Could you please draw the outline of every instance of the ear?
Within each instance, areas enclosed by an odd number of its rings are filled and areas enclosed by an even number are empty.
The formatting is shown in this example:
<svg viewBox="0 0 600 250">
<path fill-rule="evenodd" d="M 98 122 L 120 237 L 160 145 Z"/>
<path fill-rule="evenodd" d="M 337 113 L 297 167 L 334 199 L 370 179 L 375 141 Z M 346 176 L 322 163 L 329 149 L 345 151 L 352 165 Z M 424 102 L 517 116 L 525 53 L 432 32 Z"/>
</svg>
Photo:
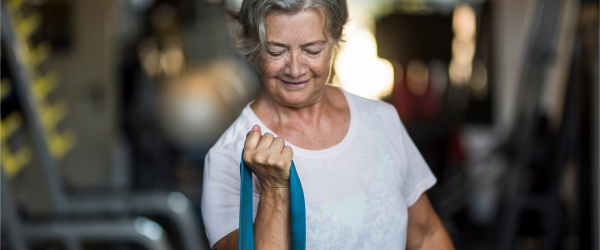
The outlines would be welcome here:
<svg viewBox="0 0 600 250">
<path fill-rule="evenodd" d="M 242 35 L 244 39 L 247 39 L 248 37 L 246 31 L 246 30 L 243 26 L 242 28 L 241 32 L 242 30 Z"/>
<path fill-rule="evenodd" d="M 339 44 L 334 44 L 332 47 L 331 57 L 332 63 L 333 61 L 340 51 L 341 49 Z"/>
</svg>

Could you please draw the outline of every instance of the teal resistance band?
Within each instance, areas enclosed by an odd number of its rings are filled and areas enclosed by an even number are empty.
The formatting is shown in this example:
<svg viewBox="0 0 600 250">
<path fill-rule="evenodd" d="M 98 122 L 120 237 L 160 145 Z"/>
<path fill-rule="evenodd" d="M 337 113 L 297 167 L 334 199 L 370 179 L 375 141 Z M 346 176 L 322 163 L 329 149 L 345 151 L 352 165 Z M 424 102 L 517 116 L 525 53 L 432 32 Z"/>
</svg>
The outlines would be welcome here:
<svg viewBox="0 0 600 250">
<path fill-rule="evenodd" d="M 291 235 L 291 250 L 305 250 L 306 246 L 306 224 L 305 203 L 303 190 L 293 160 L 290 171 L 290 213 Z M 241 181 L 239 227 L 239 250 L 254 250 L 253 217 L 253 198 L 252 175 L 251 171 L 244 166 L 243 157 L 240 163 Z"/>
</svg>

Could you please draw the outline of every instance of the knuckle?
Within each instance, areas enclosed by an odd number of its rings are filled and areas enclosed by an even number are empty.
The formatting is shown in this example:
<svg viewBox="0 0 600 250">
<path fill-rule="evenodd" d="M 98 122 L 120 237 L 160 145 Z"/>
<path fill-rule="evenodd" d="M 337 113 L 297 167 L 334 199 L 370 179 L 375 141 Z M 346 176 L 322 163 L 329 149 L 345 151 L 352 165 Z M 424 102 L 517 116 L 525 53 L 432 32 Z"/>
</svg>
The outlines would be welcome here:
<svg viewBox="0 0 600 250">
<path fill-rule="evenodd" d="M 245 152 L 243 156 L 244 163 L 245 162 L 251 162 L 252 158 L 249 154 Z"/>
<path fill-rule="evenodd" d="M 265 163 L 266 159 L 266 157 L 262 154 L 256 154 L 254 157 L 254 161 L 258 163 L 262 163 L 261 164 Z"/>
<path fill-rule="evenodd" d="M 267 163 L 272 166 L 276 166 L 278 161 L 276 158 L 271 156 L 272 157 L 270 157 L 267 159 Z"/>
<path fill-rule="evenodd" d="M 274 138 L 273 134 L 269 133 L 266 133 L 262 136 L 265 137 L 270 138 Z"/>
<path fill-rule="evenodd" d="M 287 163 L 284 159 L 280 159 L 278 160 L 277 161 L 277 166 L 281 168 L 285 168 L 287 166 L 286 162 Z"/>
</svg>

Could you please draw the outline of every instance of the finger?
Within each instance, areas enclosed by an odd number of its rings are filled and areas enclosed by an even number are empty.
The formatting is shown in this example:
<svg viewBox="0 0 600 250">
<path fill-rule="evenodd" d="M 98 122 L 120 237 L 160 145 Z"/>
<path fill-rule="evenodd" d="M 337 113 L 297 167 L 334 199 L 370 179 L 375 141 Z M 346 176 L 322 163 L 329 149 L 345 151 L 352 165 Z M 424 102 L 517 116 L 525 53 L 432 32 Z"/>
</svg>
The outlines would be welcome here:
<svg viewBox="0 0 600 250">
<path fill-rule="evenodd" d="M 273 141 L 274 137 L 271 133 L 265 133 L 260 139 L 257 146 L 256 147 L 257 149 L 261 149 L 265 150 L 269 149 Z"/>
<path fill-rule="evenodd" d="M 282 151 L 284 146 L 285 146 L 285 142 L 283 138 L 279 137 L 275 138 L 274 138 L 272 143 L 269 149 L 270 150 L 273 152 L 275 152 L 281 154 Z"/>
<path fill-rule="evenodd" d="M 244 148 L 246 151 L 253 150 L 256 148 L 261 138 L 261 136 L 260 132 L 254 131 L 250 131 L 247 135 L 246 142 L 245 140 Z"/>
<path fill-rule="evenodd" d="M 284 146 L 284 148 L 282 150 L 282 157 L 286 162 L 287 163 L 291 166 L 291 162 L 293 157 L 293 152 L 291 147 L 289 146 Z"/>
<path fill-rule="evenodd" d="M 258 125 L 254 125 L 252 129 L 250 129 L 252 130 L 248 132 L 246 136 L 247 137 L 249 136 L 251 132 L 259 132 L 257 133 L 261 134 L 261 127 Z"/>
<path fill-rule="evenodd" d="M 261 127 L 258 125 L 254 125 L 252 129 L 252 131 L 255 131 L 261 133 Z"/>
</svg>

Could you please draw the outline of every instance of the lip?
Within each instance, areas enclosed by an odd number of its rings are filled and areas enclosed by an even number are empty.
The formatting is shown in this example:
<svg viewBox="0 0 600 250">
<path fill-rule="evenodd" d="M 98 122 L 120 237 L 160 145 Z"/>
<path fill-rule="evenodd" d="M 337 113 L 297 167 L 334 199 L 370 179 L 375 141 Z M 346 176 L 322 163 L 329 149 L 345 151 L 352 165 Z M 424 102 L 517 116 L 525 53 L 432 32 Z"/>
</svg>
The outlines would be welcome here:
<svg viewBox="0 0 600 250">
<path fill-rule="evenodd" d="M 299 89 L 304 87 L 308 84 L 309 80 L 301 81 L 287 81 L 280 79 L 279 79 L 287 88 L 294 89 Z"/>
</svg>

